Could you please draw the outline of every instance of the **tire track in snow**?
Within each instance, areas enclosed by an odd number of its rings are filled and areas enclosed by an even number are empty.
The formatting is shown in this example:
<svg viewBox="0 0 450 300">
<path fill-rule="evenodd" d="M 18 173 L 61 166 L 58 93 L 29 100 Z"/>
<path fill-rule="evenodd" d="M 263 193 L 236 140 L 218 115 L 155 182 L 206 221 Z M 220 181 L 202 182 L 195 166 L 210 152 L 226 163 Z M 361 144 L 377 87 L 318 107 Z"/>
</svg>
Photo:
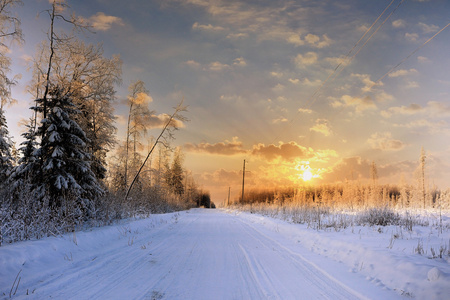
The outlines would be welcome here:
<svg viewBox="0 0 450 300">
<path fill-rule="evenodd" d="M 262 242 L 265 241 L 266 246 L 271 245 L 281 251 L 278 252 L 287 260 L 295 262 L 295 265 L 304 278 L 311 282 L 311 286 L 321 287 L 323 289 L 319 293 L 327 299 L 368 299 L 368 298 L 355 291 L 335 278 L 319 267 L 305 258 L 299 253 L 293 251 L 279 242 L 273 239 L 254 226 L 240 218 L 237 219 L 245 225 L 245 229 L 249 232 L 249 235 L 255 235 L 259 236 L 258 240 Z"/>
</svg>

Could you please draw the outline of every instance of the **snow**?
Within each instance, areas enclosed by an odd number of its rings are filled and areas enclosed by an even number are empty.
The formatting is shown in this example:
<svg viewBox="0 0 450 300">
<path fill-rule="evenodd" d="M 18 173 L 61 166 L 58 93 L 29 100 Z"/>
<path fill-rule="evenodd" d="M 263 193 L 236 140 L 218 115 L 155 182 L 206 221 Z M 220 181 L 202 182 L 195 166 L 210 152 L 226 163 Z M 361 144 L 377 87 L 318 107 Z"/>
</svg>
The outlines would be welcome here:
<svg viewBox="0 0 450 300">
<path fill-rule="evenodd" d="M 39 240 L 21 242 L 0 247 L 0 299 L 9 299 L 10 290 L 16 299 L 41 299 L 46 298 L 69 299 L 353 299 L 447 299 L 450 294 L 450 270 L 448 257 L 431 259 L 430 247 L 446 246 L 450 237 L 447 229 L 441 233 L 427 227 L 415 227 L 412 233 L 392 226 L 378 227 L 359 226 L 338 231 L 332 230 L 314 230 L 306 226 L 264 216 L 231 210 L 194 209 L 189 211 L 152 216 L 142 219 L 130 219 L 115 225 L 81 231 L 59 237 L 51 237 Z M 422 256 L 415 251 L 420 238 L 424 244 Z M 392 235 L 398 236 L 392 241 Z"/>
</svg>

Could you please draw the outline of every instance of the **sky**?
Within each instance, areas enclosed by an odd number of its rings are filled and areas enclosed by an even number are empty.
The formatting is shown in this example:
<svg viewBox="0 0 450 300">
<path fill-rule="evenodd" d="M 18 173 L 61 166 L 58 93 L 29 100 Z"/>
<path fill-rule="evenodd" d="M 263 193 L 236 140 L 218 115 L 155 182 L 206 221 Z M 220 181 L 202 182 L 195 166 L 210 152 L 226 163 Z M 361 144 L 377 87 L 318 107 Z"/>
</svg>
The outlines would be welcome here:
<svg viewBox="0 0 450 300">
<path fill-rule="evenodd" d="M 122 104 L 128 93 L 127 87 L 137 79 L 144 82 L 152 100 L 149 106 L 158 113 L 171 113 L 182 98 L 189 110 L 183 115 L 189 119 L 175 134 L 174 146 L 181 146 L 184 154 L 184 165 L 200 187 L 211 193 L 213 201 L 219 203 L 227 197 L 230 188 L 232 200 L 241 192 L 243 164 L 245 159 L 246 189 L 369 180 L 371 163 L 376 164 L 379 184 L 417 184 L 416 173 L 422 146 L 426 153 L 427 185 L 450 188 L 450 27 L 441 30 L 450 23 L 450 2 L 445 0 L 342 0 L 338 1 L 230 0 L 157 0 L 153 1 L 133 0 L 68 0 L 71 9 L 93 26 L 93 34 L 80 34 L 79 38 L 93 44 L 102 43 L 105 57 L 120 55 L 123 62 L 123 83 L 117 87 L 116 115 L 119 139 L 124 137 L 124 121 L 127 117 L 126 107 Z M 22 21 L 25 45 L 13 46 L 10 56 L 13 60 L 12 74 L 23 75 L 12 91 L 18 103 L 8 108 L 6 114 L 10 133 L 16 142 L 20 141 L 20 120 L 29 118 L 32 96 L 25 92 L 31 76 L 27 68 L 38 43 L 45 39 L 49 23 L 48 16 L 40 12 L 50 8 L 49 0 L 25 0 L 24 5 L 14 10 Z M 158 135 L 160 128 L 154 128 L 149 134 Z"/>
</svg>

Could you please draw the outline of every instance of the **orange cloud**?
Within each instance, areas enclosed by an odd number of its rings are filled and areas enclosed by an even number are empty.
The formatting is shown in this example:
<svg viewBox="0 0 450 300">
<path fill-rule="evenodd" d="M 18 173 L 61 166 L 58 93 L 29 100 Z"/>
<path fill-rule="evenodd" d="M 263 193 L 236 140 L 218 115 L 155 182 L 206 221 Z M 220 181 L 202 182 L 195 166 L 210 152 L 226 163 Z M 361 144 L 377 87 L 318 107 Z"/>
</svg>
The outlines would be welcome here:
<svg viewBox="0 0 450 300">
<path fill-rule="evenodd" d="M 346 180 L 355 180 L 365 178 L 369 178 L 370 174 L 370 168 L 371 164 L 369 161 L 365 160 L 360 157 L 350 157 L 342 159 L 338 162 L 326 173 L 322 174 L 322 178 L 324 182 L 343 182 Z"/>
<path fill-rule="evenodd" d="M 311 158 L 314 156 L 311 152 L 311 150 L 305 147 L 299 145 L 294 142 L 284 143 L 280 142 L 278 146 L 271 144 L 267 146 L 261 143 L 257 145 L 253 146 L 252 155 L 259 156 L 264 158 L 270 161 L 279 158 L 290 161 L 297 158 L 306 159 Z"/>
<path fill-rule="evenodd" d="M 353 97 L 349 95 L 343 95 L 340 100 L 336 100 L 331 103 L 332 107 L 354 107 L 356 112 L 360 113 L 365 110 L 371 109 L 375 109 L 377 108 L 373 100 L 368 96 L 367 96 L 363 98 L 357 97 Z"/>
<path fill-rule="evenodd" d="M 151 117 L 147 119 L 149 126 L 150 129 L 159 128 L 163 128 L 169 120 L 170 116 L 166 114 L 158 114 L 160 115 L 155 115 L 149 116 Z M 173 127 L 180 128 L 184 128 L 185 126 L 183 122 L 179 120 L 173 119 L 172 118 L 171 124 Z"/>
<path fill-rule="evenodd" d="M 236 185 L 240 185 L 242 181 L 242 173 L 243 172 L 234 170 L 230 171 L 224 169 L 220 169 L 211 173 L 207 172 L 201 174 L 200 176 L 202 180 L 202 181 L 207 182 L 209 186 L 223 186 Z M 249 177 L 251 176 L 246 176 Z"/>
<path fill-rule="evenodd" d="M 213 144 L 207 143 L 203 143 L 197 144 L 187 143 L 184 145 L 184 149 L 189 152 L 206 153 L 210 154 L 227 155 L 227 156 L 243 154 L 248 153 L 243 148 L 242 142 L 238 141 L 238 137 L 233 137 L 232 141 L 225 140 L 225 142 L 221 142 Z"/>
<path fill-rule="evenodd" d="M 311 129 L 310 127 L 310 131 L 313 131 L 321 133 L 325 135 L 325 136 L 329 136 L 332 132 L 327 120 L 323 119 L 318 119 L 317 118 L 316 123 Z"/>
</svg>

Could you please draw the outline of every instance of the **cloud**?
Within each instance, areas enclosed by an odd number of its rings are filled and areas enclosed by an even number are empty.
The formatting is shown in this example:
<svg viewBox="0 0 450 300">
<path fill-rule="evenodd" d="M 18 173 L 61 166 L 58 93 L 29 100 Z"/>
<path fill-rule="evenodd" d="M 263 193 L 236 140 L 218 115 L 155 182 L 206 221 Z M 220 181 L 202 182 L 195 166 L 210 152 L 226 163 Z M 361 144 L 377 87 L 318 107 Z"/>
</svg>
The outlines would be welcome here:
<svg viewBox="0 0 450 300">
<path fill-rule="evenodd" d="M 192 29 L 194 30 L 212 32 L 220 32 L 225 30 L 226 29 L 220 26 L 214 26 L 210 24 L 206 25 L 202 25 L 197 22 L 196 22 L 192 25 Z"/>
<path fill-rule="evenodd" d="M 414 42 L 417 41 L 417 40 L 419 37 L 417 33 L 405 33 L 405 38 L 410 41 Z"/>
<path fill-rule="evenodd" d="M 283 73 L 281 72 L 272 71 L 270 74 L 272 77 L 279 78 L 283 77 Z"/>
<path fill-rule="evenodd" d="M 201 64 L 193 60 L 189 60 L 185 62 L 185 64 L 191 67 L 196 68 L 200 68 L 201 66 Z"/>
<path fill-rule="evenodd" d="M 193 60 L 189 60 L 184 63 L 185 64 L 191 67 L 196 69 L 200 69 L 200 68 L 205 71 L 211 71 L 218 72 L 228 70 L 232 68 L 233 67 L 228 64 L 222 63 L 218 61 L 215 61 L 208 64 L 203 65 L 200 63 Z M 244 58 L 240 57 L 233 60 L 233 66 L 240 67 L 246 66 L 247 64 Z"/>
<path fill-rule="evenodd" d="M 299 34 L 292 34 L 286 38 L 287 42 L 296 46 L 300 46 L 305 44 L 305 41 L 302 40 Z"/>
<path fill-rule="evenodd" d="M 437 32 L 439 30 L 439 26 L 431 24 L 430 25 L 420 22 L 418 24 L 420 28 L 421 28 L 424 33 L 430 33 Z"/>
<path fill-rule="evenodd" d="M 359 79 L 364 85 L 365 86 L 361 88 L 362 92 L 368 92 L 375 86 L 383 86 L 383 84 L 380 80 L 380 82 L 375 82 L 371 80 L 370 75 L 366 74 L 360 74 L 352 73 L 351 76 Z"/>
<path fill-rule="evenodd" d="M 304 39 L 308 44 L 312 45 L 312 46 L 320 49 L 321 48 L 328 47 L 330 44 L 331 46 L 332 41 L 326 34 L 322 35 L 322 39 L 318 36 L 313 34 L 307 34 Z"/>
<path fill-rule="evenodd" d="M 313 111 L 310 109 L 306 109 L 300 108 L 299 107 L 298 112 L 309 114 L 311 114 Z"/>
<path fill-rule="evenodd" d="M 213 144 L 207 143 L 194 144 L 190 143 L 185 143 L 184 148 L 187 152 L 202 153 L 230 156 L 234 155 L 238 155 L 247 153 L 247 151 L 243 149 L 243 144 L 238 139 L 238 137 L 233 137 L 231 141 L 226 140 L 225 142 L 221 142 Z"/>
<path fill-rule="evenodd" d="M 435 101 L 430 101 L 427 103 L 427 107 L 428 107 L 431 114 L 433 115 L 450 116 L 450 104 L 446 103 L 439 102 Z"/>
<path fill-rule="evenodd" d="M 150 116 L 147 120 L 150 129 L 161 128 L 162 128 L 166 125 L 169 120 L 170 116 L 166 114 L 162 113 L 164 114 L 154 115 Z M 172 118 L 171 125 L 177 128 L 184 128 L 185 126 L 183 122 L 179 120 L 173 119 Z"/>
<path fill-rule="evenodd" d="M 388 118 L 394 115 L 409 115 L 426 114 L 431 117 L 435 117 L 439 116 L 443 117 L 450 116 L 450 104 L 434 101 L 429 101 L 425 107 L 422 107 L 421 105 L 413 103 L 407 106 L 393 107 L 381 112 L 382 116 Z"/>
<path fill-rule="evenodd" d="M 282 92 L 285 88 L 285 86 L 279 83 L 274 87 L 271 89 L 275 92 Z"/>
<path fill-rule="evenodd" d="M 445 121 L 443 120 L 435 122 L 432 122 L 426 119 L 418 119 L 420 120 L 415 120 L 411 122 L 407 123 L 396 124 L 392 124 L 392 126 L 400 128 L 415 129 L 420 129 L 421 134 L 422 133 L 433 134 L 441 134 L 450 135 L 450 128 L 449 124 Z M 428 131 L 429 132 L 423 132 L 424 129 Z"/>
<path fill-rule="evenodd" d="M 235 170 L 229 171 L 222 168 L 211 173 L 210 172 L 206 172 L 200 175 L 201 179 L 209 185 L 207 186 L 218 187 L 227 187 L 235 185 L 240 185 L 242 182 L 242 171 L 237 171 Z M 251 176 L 251 172 L 250 174 L 246 174 L 246 179 Z"/>
<path fill-rule="evenodd" d="M 259 41 L 269 40 L 274 41 L 282 41 L 290 44 L 301 45 L 305 43 L 300 37 L 303 32 L 302 28 L 293 28 L 290 20 L 293 15 L 298 16 L 305 16 L 307 12 L 306 8 L 293 2 L 287 2 L 282 5 L 258 5 L 258 2 L 238 1 L 215 1 L 193 0 L 172 0 L 183 4 L 181 5 L 194 5 L 202 8 L 214 21 L 213 27 L 219 26 L 228 29 L 231 33 L 227 36 L 230 38 L 246 38 L 250 36 L 255 38 Z M 323 46 L 331 42 L 323 36 L 316 46 Z"/>
<path fill-rule="evenodd" d="M 377 108 L 373 100 L 368 96 L 367 96 L 363 98 L 357 97 L 353 97 L 349 95 L 343 95 L 340 100 L 335 100 L 331 103 L 332 107 L 354 107 L 356 111 L 357 112 L 361 112 L 366 110 L 375 109 Z"/>
<path fill-rule="evenodd" d="M 394 96 L 391 95 L 383 91 L 376 93 L 375 96 L 376 101 L 380 102 L 393 101 L 395 99 Z"/>
<path fill-rule="evenodd" d="M 365 32 L 370 28 L 365 25 L 360 25 L 362 26 L 358 26 L 356 29 L 356 30 L 361 32 L 363 33 Z"/>
<path fill-rule="evenodd" d="M 210 63 L 207 67 L 208 70 L 213 71 L 221 71 L 225 70 L 230 69 L 230 66 L 228 64 L 224 64 L 218 61 L 217 61 Z"/>
<path fill-rule="evenodd" d="M 418 56 L 417 59 L 419 63 L 423 63 L 430 62 L 430 60 L 426 57 L 422 56 Z"/>
<path fill-rule="evenodd" d="M 363 178 L 369 178 L 370 172 L 370 167 L 371 163 L 369 161 L 365 160 L 360 157 L 356 156 L 342 159 L 334 165 L 328 173 L 322 175 L 324 182 L 343 182 L 346 180 L 355 180 Z"/>
<path fill-rule="evenodd" d="M 257 145 L 253 146 L 251 153 L 256 156 L 262 157 L 269 161 L 271 161 L 280 158 L 289 161 L 296 159 L 306 159 L 310 158 L 314 156 L 308 148 L 301 146 L 294 142 L 284 143 L 280 142 L 278 146 L 271 144 L 267 146 L 261 143 Z"/>
<path fill-rule="evenodd" d="M 238 66 L 246 66 L 247 64 L 244 58 L 241 57 L 239 58 L 234 59 L 233 64 L 233 65 Z"/>
<path fill-rule="evenodd" d="M 419 72 L 415 69 L 413 68 L 408 70 L 402 69 L 400 69 L 393 72 L 388 75 L 390 77 L 398 77 L 410 75 L 415 74 L 416 74 Z"/>
<path fill-rule="evenodd" d="M 122 19 L 118 17 L 105 15 L 103 12 L 98 12 L 98 13 L 92 16 L 88 19 L 88 22 L 92 25 L 95 30 L 104 31 L 106 31 L 110 29 L 114 24 L 122 26 L 124 25 L 124 23 Z"/>
<path fill-rule="evenodd" d="M 248 33 L 231 33 L 227 35 L 227 38 L 230 39 L 234 40 L 239 39 L 243 39 L 248 38 Z"/>
<path fill-rule="evenodd" d="M 321 84 L 323 82 L 319 79 L 317 79 L 313 81 L 311 81 L 307 78 L 305 78 L 302 82 L 302 84 L 309 86 L 317 86 Z"/>
<path fill-rule="evenodd" d="M 318 119 L 317 118 L 316 123 L 311 129 L 310 127 L 310 131 L 314 131 L 320 133 L 321 133 L 326 136 L 328 136 L 332 134 L 332 131 L 330 126 L 329 125 L 327 120 L 325 119 Z"/>
<path fill-rule="evenodd" d="M 322 176 L 324 182 L 334 183 L 339 182 L 344 182 L 347 180 L 370 180 L 370 173 L 372 161 L 357 156 L 351 157 L 343 158 L 332 166 L 328 171 L 323 173 Z M 409 174 L 411 174 L 417 166 L 417 162 L 413 161 L 401 161 L 383 165 L 376 165 L 378 173 L 379 179 L 385 182 L 390 183 L 398 181 L 405 174 L 407 178 Z"/>
<path fill-rule="evenodd" d="M 349 60 L 344 57 L 328 57 L 324 59 L 324 60 L 334 67 L 339 66 L 337 65 L 344 66 L 345 66 L 349 64 Z"/>
<path fill-rule="evenodd" d="M 387 110 L 381 112 L 382 116 L 387 118 L 392 116 L 393 114 L 410 115 L 415 115 L 415 114 L 423 112 L 424 108 L 417 104 L 413 103 L 407 106 L 393 107 L 392 107 Z"/>
<path fill-rule="evenodd" d="M 272 123 L 275 124 L 283 123 L 288 122 L 288 121 L 289 120 L 284 117 L 278 117 L 280 118 L 274 119 L 273 118 Z"/>
<path fill-rule="evenodd" d="M 126 125 L 127 123 L 127 118 L 122 115 L 115 115 L 114 118 L 115 116 L 115 120 L 118 124 L 122 125 Z"/>
<path fill-rule="evenodd" d="M 406 22 L 405 21 L 401 19 L 396 19 L 398 20 L 395 20 L 392 22 L 392 26 L 395 28 L 404 28 L 406 26 Z"/>
<path fill-rule="evenodd" d="M 32 56 L 25 54 L 24 54 L 20 56 L 21 59 L 27 63 L 28 63 L 32 62 L 34 58 Z"/>
<path fill-rule="evenodd" d="M 295 78 L 290 78 L 288 81 L 293 84 L 297 85 L 300 84 L 308 86 L 317 86 L 321 84 L 323 82 L 319 79 L 317 79 L 313 81 L 309 80 L 311 79 L 305 78 L 301 81 L 299 79 Z"/>
<path fill-rule="evenodd" d="M 393 139 L 391 133 L 389 132 L 386 132 L 382 133 L 376 133 L 372 134 L 370 138 L 366 142 L 374 149 L 386 151 L 397 151 L 402 149 L 406 146 L 405 145 L 402 141 Z"/>
<path fill-rule="evenodd" d="M 303 68 L 306 66 L 311 65 L 317 62 L 318 58 L 318 57 L 317 53 L 313 52 L 307 52 L 305 55 L 299 54 L 294 58 L 294 62 L 298 68 Z"/>
<path fill-rule="evenodd" d="M 141 92 L 137 94 L 135 98 L 129 98 L 129 100 L 133 102 L 133 103 L 137 105 L 146 104 L 153 102 L 153 98 L 149 95 L 147 93 Z"/>
<path fill-rule="evenodd" d="M 239 95 L 221 95 L 220 98 L 221 101 L 226 101 L 231 102 L 231 101 L 235 102 L 239 102 L 246 101 L 246 99 Z"/>
<path fill-rule="evenodd" d="M 409 88 L 416 88 L 420 87 L 419 83 L 415 81 L 408 81 L 407 85 L 404 87 Z"/>
</svg>

